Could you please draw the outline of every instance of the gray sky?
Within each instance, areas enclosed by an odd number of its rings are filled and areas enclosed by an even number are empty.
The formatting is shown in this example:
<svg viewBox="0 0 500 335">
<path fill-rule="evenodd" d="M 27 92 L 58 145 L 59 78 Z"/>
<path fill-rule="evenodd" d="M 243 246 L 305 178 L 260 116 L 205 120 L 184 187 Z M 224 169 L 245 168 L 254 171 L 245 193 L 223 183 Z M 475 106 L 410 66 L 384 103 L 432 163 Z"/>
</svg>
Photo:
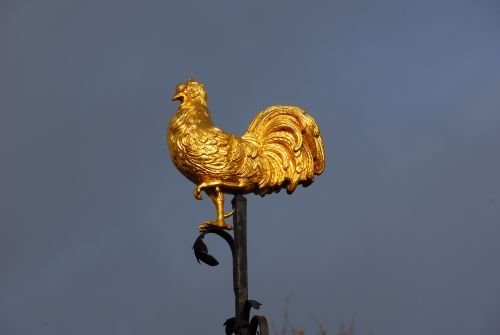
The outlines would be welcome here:
<svg viewBox="0 0 500 335">
<path fill-rule="evenodd" d="M 314 316 L 334 335 L 342 318 L 348 320 L 356 313 L 358 334 L 410 335 L 425 334 L 496 334 L 500 333 L 500 27 L 500 3 L 496 1 L 248 1 L 135 1 L 1 0 L 0 5 L 0 150 L 2 159 L 0 179 L 0 333 L 8 335 L 47 334 L 222 334 L 222 322 L 233 313 L 229 251 L 221 240 L 207 238 L 210 250 L 222 263 L 214 269 L 196 263 L 191 250 L 198 224 L 215 214 L 210 201 L 195 201 L 191 193 L 194 186 L 171 165 L 165 142 L 166 125 L 178 106 L 170 101 L 175 85 L 191 76 L 206 84 L 213 119 L 219 127 L 241 135 L 257 112 L 270 104 L 293 104 L 303 107 L 319 122 L 328 156 L 326 170 L 309 189 L 299 188 L 292 197 L 282 193 L 263 198 L 249 195 L 249 245 L 250 297 L 263 303 L 262 313 L 279 325 L 286 297 L 293 291 L 289 313 L 293 324 L 311 334 L 316 331 Z"/>
</svg>

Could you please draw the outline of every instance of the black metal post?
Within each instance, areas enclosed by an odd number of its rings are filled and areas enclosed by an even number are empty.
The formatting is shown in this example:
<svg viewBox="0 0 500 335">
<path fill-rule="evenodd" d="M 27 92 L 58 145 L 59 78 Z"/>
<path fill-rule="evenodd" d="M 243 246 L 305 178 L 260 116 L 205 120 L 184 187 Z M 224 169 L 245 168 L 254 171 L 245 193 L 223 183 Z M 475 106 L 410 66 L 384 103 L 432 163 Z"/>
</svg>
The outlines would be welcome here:
<svg viewBox="0 0 500 335">
<path fill-rule="evenodd" d="M 235 256 L 233 259 L 233 280 L 235 299 L 235 314 L 237 327 L 236 332 L 237 335 L 247 335 L 247 328 L 249 324 L 248 313 L 244 313 L 247 308 L 248 294 L 248 280 L 247 257 L 247 201 L 245 197 L 241 195 L 235 195 L 232 201 L 233 208 L 235 209 L 235 213 L 233 217 L 234 236 Z"/>
<path fill-rule="evenodd" d="M 269 335 L 269 330 L 266 318 L 260 315 L 255 315 L 250 319 L 250 313 L 252 308 L 256 310 L 260 308 L 261 304 L 257 301 L 248 299 L 248 280 L 247 257 L 247 199 L 241 195 L 235 195 L 232 201 L 234 211 L 233 220 L 234 237 L 225 230 L 217 228 L 211 228 L 202 231 L 195 241 L 193 248 L 195 256 L 198 262 L 202 262 L 210 266 L 217 266 L 219 263 L 213 256 L 208 253 L 208 249 L 203 240 L 206 234 L 215 234 L 223 238 L 228 244 L 231 249 L 233 262 L 233 286 L 235 298 L 235 316 L 228 319 L 224 323 L 226 335 L 234 334 L 239 335 Z"/>
</svg>

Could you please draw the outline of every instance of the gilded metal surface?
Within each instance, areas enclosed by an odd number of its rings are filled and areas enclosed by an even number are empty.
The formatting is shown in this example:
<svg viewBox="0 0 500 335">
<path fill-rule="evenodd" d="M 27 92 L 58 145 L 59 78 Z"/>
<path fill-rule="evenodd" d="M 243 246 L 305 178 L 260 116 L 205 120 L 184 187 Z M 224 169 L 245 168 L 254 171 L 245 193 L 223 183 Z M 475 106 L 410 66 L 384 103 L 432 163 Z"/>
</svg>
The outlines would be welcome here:
<svg viewBox="0 0 500 335">
<path fill-rule="evenodd" d="M 255 193 L 262 196 L 274 192 L 278 192 L 284 187 L 290 195 L 298 185 L 309 186 L 314 180 L 314 176 L 323 173 L 325 161 L 323 144 L 319 129 L 313 118 L 300 108 L 293 106 L 272 106 L 258 113 L 247 130 L 241 137 L 225 132 L 214 125 L 209 112 L 205 87 L 199 82 L 190 79 L 186 82 L 177 85 L 173 99 L 180 101 L 179 107 L 169 124 L 167 138 L 171 159 L 178 170 L 196 185 L 192 195 L 200 201 L 202 190 L 209 196 L 215 205 L 217 214 L 216 219 L 207 221 L 199 227 L 203 230 L 212 227 L 232 230 L 232 226 L 223 221 L 233 213 L 224 214 L 224 193 L 237 194 Z"/>
</svg>

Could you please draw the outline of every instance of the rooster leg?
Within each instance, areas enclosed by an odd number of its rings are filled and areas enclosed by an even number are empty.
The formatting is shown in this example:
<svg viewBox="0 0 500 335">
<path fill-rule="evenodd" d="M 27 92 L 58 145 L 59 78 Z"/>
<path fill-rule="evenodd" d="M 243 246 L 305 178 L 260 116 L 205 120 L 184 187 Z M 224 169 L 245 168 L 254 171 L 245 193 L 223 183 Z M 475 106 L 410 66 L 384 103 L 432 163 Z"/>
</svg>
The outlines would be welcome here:
<svg viewBox="0 0 500 335">
<path fill-rule="evenodd" d="M 224 218 L 227 217 L 224 213 L 224 194 L 221 190 L 219 186 L 214 187 L 216 188 L 211 188 L 205 190 L 213 202 L 216 208 L 217 215 L 216 220 L 212 221 L 207 221 L 199 226 L 199 229 L 202 231 L 208 229 L 212 227 L 229 230 L 232 230 L 232 225 L 228 224 L 224 222 Z"/>
<path fill-rule="evenodd" d="M 214 180 L 210 180 L 199 183 L 193 191 L 194 197 L 198 200 L 202 199 L 201 195 L 201 191 L 202 191 L 208 188 L 213 188 L 224 187 L 228 189 L 232 189 L 234 191 L 248 191 L 250 189 L 250 185 L 247 181 L 241 180 L 237 182 L 226 181 Z"/>
</svg>

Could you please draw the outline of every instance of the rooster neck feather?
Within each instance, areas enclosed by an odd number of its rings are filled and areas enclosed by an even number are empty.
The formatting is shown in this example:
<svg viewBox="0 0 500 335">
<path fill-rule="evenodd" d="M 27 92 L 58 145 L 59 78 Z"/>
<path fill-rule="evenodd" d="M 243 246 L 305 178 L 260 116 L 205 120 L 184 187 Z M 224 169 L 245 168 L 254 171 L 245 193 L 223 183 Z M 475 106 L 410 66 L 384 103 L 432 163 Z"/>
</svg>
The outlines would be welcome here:
<svg viewBox="0 0 500 335">
<path fill-rule="evenodd" d="M 192 128 L 207 127 L 213 127 L 213 123 L 206 104 L 198 103 L 191 103 L 178 109 L 178 111 L 172 118 L 170 125 L 170 130 L 176 133 L 179 131 L 185 131 Z"/>
</svg>

